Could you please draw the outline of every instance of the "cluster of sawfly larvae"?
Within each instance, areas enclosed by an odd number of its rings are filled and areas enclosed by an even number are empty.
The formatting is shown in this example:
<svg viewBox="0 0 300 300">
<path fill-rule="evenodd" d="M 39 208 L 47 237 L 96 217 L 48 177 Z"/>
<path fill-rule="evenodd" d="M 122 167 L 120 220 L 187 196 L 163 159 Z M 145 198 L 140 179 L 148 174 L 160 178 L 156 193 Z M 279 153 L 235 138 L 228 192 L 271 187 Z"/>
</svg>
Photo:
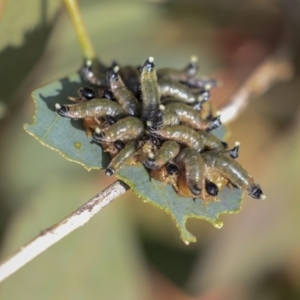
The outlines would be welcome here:
<svg viewBox="0 0 300 300">
<path fill-rule="evenodd" d="M 75 104 L 56 104 L 56 112 L 63 117 L 83 120 L 83 125 L 88 136 L 92 136 L 93 141 L 100 145 L 112 158 L 106 169 L 106 175 L 111 176 L 125 165 L 143 164 L 151 177 L 164 183 L 172 185 L 178 195 L 185 197 L 200 198 L 207 202 L 216 199 L 220 190 L 226 186 L 240 189 L 255 199 L 264 199 L 265 197 L 259 185 L 255 183 L 254 179 L 236 160 L 239 153 L 239 143 L 230 150 L 226 144 L 210 132 L 221 125 L 220 116 L 216 116 L 210 103 L 210 89 L 216 86 L 217 82 L 212 79 L 200 79 L 196 77 L 198 70 L 198 58 L 192 57 L 189 64 L 182 70 L 166 68 L 156 70 L 152 56 L 139 67 L 128 66 L 120 67 L 115 63 L 110 67 L 98 73 L 94 72 L 91 65 L 86 64 L 81 71 L 82 78 L 90 85 L 79 88 L 78 97 L 69 97 Z"/>
</svg>

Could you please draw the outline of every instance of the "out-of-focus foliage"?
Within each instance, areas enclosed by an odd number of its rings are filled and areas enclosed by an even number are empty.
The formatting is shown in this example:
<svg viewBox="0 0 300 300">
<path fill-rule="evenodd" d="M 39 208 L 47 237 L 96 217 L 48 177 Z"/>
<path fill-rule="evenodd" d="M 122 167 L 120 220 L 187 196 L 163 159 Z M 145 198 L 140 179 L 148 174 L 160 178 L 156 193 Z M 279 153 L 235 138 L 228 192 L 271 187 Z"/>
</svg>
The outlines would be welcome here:
<svg viewBox="0 0 300 300">
<path fill-rule="evenodd" d="M 0 46 L 1 51 L 6 47 L 10 46 L 16 48 L 22 46 L 26 41 L 26 32 L 32 32 L 42 25 L 52 21 L 57 12 L 57 9 L 61 6 L 61 2 L 58 0 L 53 0 L 49 1 L 45 0 L 30 0 L 24 1 L 10 0 L 3 4 L 1 2 L 1 8 L 4 7 L 1 19 Z"/>
<path fill-rule="evenodd" d="M 0 22 L 0 59 L 1 63 L 0 74 L 0 119 L 3 118 L 13 104 L 16 103 L 16 94 L 36 62 L 39 60 L 42 55 L 56 19 L 59 7 L 61 6 L 61 1 L 57 0 L 34 0 L 22 1 L 10 0 L 2 6 L 4 9 Z"/>
</svg>

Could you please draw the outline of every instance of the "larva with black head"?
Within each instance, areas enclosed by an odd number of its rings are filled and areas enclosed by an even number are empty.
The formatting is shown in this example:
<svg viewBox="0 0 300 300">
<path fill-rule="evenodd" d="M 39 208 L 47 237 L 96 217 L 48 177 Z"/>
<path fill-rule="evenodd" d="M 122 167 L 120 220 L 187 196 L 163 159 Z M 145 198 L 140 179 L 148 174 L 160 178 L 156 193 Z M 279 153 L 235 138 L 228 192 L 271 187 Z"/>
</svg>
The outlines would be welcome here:
<svg viewBox="0 0 300 300">
<path fill-rule="evenodd" d="M 207 169 L 208 168 L 212 168 L 216 171 L 222 176 L 226 178 L 235 186 L 244 191 L 254 199 L 259 199 L 263 200 L 267 197 L 263 194 L 262 190 L 258 184 L 256 184 L 252 176 L 235 160 L 231 157 L 225 153 L 221 151 L 208 151 L 201 154 Z"/>
<path fill-rule="evenodd" d="M 159 110 L 160 100 L 160 96 L 158 88 L 157 79 L 153 57 L 149 57 L 144 63 L 142 68 L 141 77 L 141 82 L 142 104 L 142 116 L 143 120 L 151 122 L 151 126 L 154 127 L 156 126 L 157 118 L 157 113 Z"/>
<path fill-rule="evenodd" d="M 105 173 L 107 176 L 111 176 L 120 169 L 122 168 L 124 164 L 128 163 L 129 161 L 133 159 L 133 158 L 136 153 L 135 143 L 134 142 L 130 142 L 124 146 L 116 156 L 112 159 L 110 163 L 106 169 Z"/>
<path fill-rule="evenodd" d="M 175 102 L 173 103 L 167 104 L 165 107 L 164 113 L 168 113 L 169 111 L 174 112 L 177 114 L 179 121 L 194 129 L 211 130 L 218 128 L 221 124 L 220 118 L 219 116 L 211 120 L 203 120 L 200 115 L 199 112 L 195 111 L 192 107 L 184 103 Z"/>
<path fill-rule="evenodd" d="M 57 103 L 55 106 L 57 112 L 60 116 L 73 119 L 94 118 L 105 117 L 103 116 L 110 115 L 119 118 L 125 114 L 122 108 L 119 104 L 109 100 L 105 99 L 92 99 L 92 100 L 75 104 L 68 104 L 62 105 Z"/>
<path fill-rule="evenodd" d="M 108 71 L 107 75 L 110 85 L 111 90 L 114 95 L 114 96 L 125 112 L 127 114 L 132 116 L 136 116 L 138 113 L 138 102 L 136 98 L 130 90 L 126 87 L 118 73 L 120 67 L 116 66 L 112 69 L 112 70 Z"/>
</svg>

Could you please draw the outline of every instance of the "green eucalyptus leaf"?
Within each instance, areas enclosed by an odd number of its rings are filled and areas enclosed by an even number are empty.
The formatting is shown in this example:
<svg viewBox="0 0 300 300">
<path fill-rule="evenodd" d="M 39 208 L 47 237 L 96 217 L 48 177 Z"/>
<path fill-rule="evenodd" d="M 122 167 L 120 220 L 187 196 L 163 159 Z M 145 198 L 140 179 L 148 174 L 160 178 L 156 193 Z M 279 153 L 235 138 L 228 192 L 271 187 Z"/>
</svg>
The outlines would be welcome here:
<svg viewBox="0 0 300 300">
<path fill-rule="evenodd" d="M 203 200 L 182 197 L 177 194 L 171 185 L 160 182 L 151 178 L 143 166 L 124 166 L 116 175 L 117 177 L 127 183 L 135 193 L 145 201 L 161 209 L 162 209 L 170 215 L 179 231 L 181 239 L 187 244 L 191 242 L 195 242 L 196 238 L 186 229 L 186 222 L 188 218 L 193 218 L 204 219 L 212 223 L 216 228 L 220 228 L 224 225 L 218 218 L 221 213 L 228 213 L 237 212 L 240 208 L 242 193 L 239 189 L 230 189 L 226 187 L 219 193 L 218 197 L 221 201 L 216 201 L 205 204 Z"/>
<path fill-rule="evenodd" d="M 104 153 L 99 145 L 91 142 L 91 138 L 87 138 L 86 134 L 80 121 L 69 120 L 58 115 L 55 111 L 55 104 L 58 103 L 62 104 L 71 103 L 67 98 L 69 96 L 76 96 L 76 92 L 83 84 L 78 74 L 76 73 L 38 89 L 32 93 L 36 108 L 34 120 L 35 120 L 33 125 L 24 124 L 24 128 L 27 132 L 35 137 L 38 141 L 54 150 L 58 151 L 64 158 L 82 165 L 88 170 L 95 169 L 101 169 L 109 163 L 110 159 L 108 155 Z"/>
<path fill-rule="evenodd" d="M 109 163 L 110 159 L 102 150 L 98 145 L 91 143 L 91 141 L 86 135 L 80 122 L 66 119 L 56 114 L 55 109 L 55 103 L 63 104 L 68 103 L 67 96 L 76 96 L 76 92 L 79 87 L 83 85 L 78 74 L 73 74 L 63 79 L 59 80 L 39 89 L 35 90 L 32 95 L 36 105 L 35 120 L 33 125 L 24 125 L 25 130 L 43 144 L 57 151 L 67 159 L 82 165 L 87 169 L 100 169 L 105 167 Z M 196 238 L 186 229 L 186 222 L 188 218 L 195 218 L 204 219 L 210 222 L 217 228 L 221 228 L 223 224 L 219 219 L 219 214 L 237 212 L 240 208 L 242 194 L 241 190 L 225 188 L 217 195 L 220 200 L 205 204 L 203 200 L 181 197 L 176 193 L 171 185 L 166 185 L 151 178 L 145 168 L 141 165 L 135 166 L 125 166 L 115 175 L 120 179 L 127 183 L 137 195 L 147 202 L 167 212 L 171 216 L 179 231 L 181 239 L 186 243 L 195 242 Z M 214 131 L 214 134 L 222 140 L 226 137 L 226 128 L 223 126 Z"/>
</svg>

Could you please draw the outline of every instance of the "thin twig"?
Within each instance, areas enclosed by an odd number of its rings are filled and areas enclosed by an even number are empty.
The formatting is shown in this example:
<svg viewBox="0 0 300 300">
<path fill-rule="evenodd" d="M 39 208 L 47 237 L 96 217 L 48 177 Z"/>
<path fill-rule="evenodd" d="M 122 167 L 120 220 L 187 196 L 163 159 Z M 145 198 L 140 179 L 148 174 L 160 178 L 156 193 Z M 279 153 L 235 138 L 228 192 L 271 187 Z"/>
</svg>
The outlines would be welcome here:
<svg viewBox="0 0 300 300">
<path fill-rule="evenodd" d="M 265 61 L 255 70 L 241 87 L 234 94 L 231 98 L 229 102 L 223 107 L 219 109 L 221 115 L 221 119 L 222 123 L 228 123 L 232 121 L 239 116 L 242 111 L 246 108 L 251 97 L 255 95 L 259 95 L 265 92 L 274 84 L 279 81 L 283 81 L 291 79 L 293 74 L 293 69 L 291 63 L 287 58 L 283 58 L 279 55 L 275 55 Z"/>
<path fill-rule="evenodd" d="M 66 7 L 72 21 L 74 29 L 75 29 L 79 43 L 81 47 L 84 58 L 91 61 L 96 59 L 96 54 L 91 42 L 91 41 L 85 27 L 82 16 L 77 0 L 64 0 L 64 3 Z"/>
<path fill-rule="evenodd" d="M 36 237 L 23 247 L 16 253 L 4 262 L 0 264 L 0 282 L 11 275 L 34 258 L 51 246 L 76 229 L 82 226 L 86 223 L 98 212 L 115 199 L 126 192 L 129 188 L 126 184 L 119 180 L 118 180 L 98 194 L 77 210 L 66 218 L 53 226 L 43 231 Z"/>
</svg>

